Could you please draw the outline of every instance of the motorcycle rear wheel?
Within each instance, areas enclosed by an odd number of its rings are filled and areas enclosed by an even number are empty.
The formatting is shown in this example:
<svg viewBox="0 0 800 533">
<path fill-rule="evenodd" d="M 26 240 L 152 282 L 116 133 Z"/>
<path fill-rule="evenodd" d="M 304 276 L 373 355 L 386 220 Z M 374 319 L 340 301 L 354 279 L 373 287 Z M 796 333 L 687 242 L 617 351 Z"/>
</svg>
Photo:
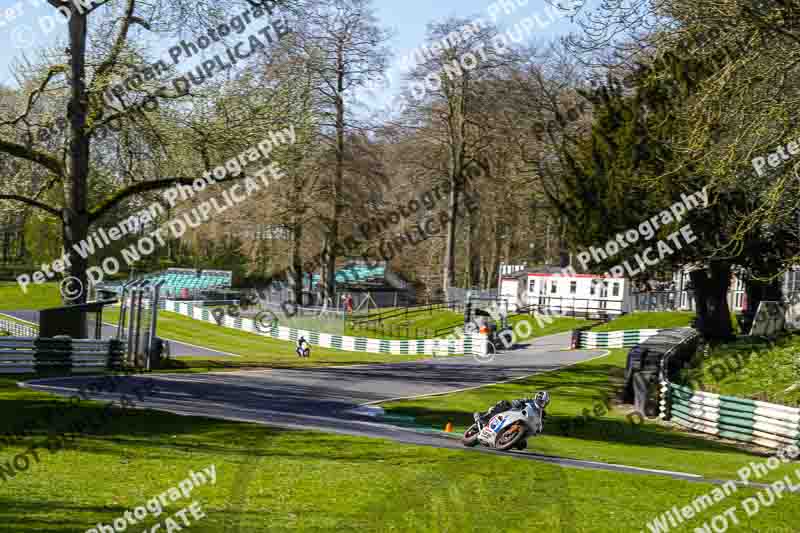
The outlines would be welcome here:
<svg viewBox="0 0 800 533">
<path fill-rule="evenodd" d="M 507 451 L 517 446 L 520 440 L 524 438 L 526 433 L 524 425 L 520 422 L 516 422 L 505 429 L 496 437 L 496 449 L 503 451 Z"/>
<path fill-rule="evenodd" d="M 478 436 L 480 432 L 478 428 L 477 424 L 474 424 L 466 430 L 462 439 L 462 444 L 466 447 L 475 447 L 478 443 Z"/>
</svg>

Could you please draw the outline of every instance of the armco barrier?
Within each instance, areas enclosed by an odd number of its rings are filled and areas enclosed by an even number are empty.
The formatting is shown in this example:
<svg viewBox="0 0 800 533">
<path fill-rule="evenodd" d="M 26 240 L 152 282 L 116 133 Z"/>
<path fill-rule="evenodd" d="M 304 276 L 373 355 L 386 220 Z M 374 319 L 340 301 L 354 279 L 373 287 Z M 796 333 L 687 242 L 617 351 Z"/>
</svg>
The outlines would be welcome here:
<svg viewBox="0 0 800 533">
<path fill-rule="evenodd" d="M 61 374 L 95 372 L 106 370 L 117 370 L 122 367 L 123 345 L 121 341 L 113 340 L 105 341 L 83 340 L 75 340 L 67 338 L 58 338 L 52 339 L 32 337 L 0 337 L 0 374 L 24 374 L 28 373 L 47 374 Z"/>
<path fill-rule="evenodd" d="M 666 338 L 662 345 L 671 344 L 670 348 L 662 352 L 659 374 L 659 417 L 664 420 L 669 420 L 689 429 L 707 434 L 776 449 L 786 445 L 800 445 L 800 409 L 787 406 L 693 390 L 688 387 L 673 382 L 682 366 L 691 359 L 691 350 L 681 350 L 686 346 L 691 347 L 692 337 L 680 338 L 676 329 L 674 339 Z M 650 340 L 656 340 L 658 335 Z"/>
<path fill-rule="evenodd" d="M 671 371 L 676 370 L 676 365 L 691 358 L 696 351 L 699 339 L 697 331 L 691 328 L 674 328 L 661 330 L 632 348 L 628 353 L 625 372 L 624 400 L 635 404 L 637 412 L 653 418 L 659 416 L 659 396 L 660 382 L 675 374 L 666 371 L 670 370 L 670 365 L 664 362 L 672 362 Z"/>
<path fill-rule="evenodd" d="M 460 354 L 471 355 L 486 355 L 488 342 L 486 337 L 481 335 L 467 335 L 459 339 L 388 340 L 337 335 L 274 325 L 268 329 L 251 319 L 225 316 L 218 325 L 286 341 L 296 341 L 301 335 L 312 345 L 355 352 L 407 355 L 447 355 Z M 216 320 L 208 309 L 174 301 L 167 301 L 165 309 L 191 318 L 216 324 Z"/>
<path fill-rule="evenodd" d="M 696 431 L 771 448 L 800 444 L 800 409 L 776 404 L 696 391 L 664 380 L 661 384 L 661 419 L 674 421 L 680 425 Z"/>
<path fill-rule="evenodd" d="M 633 347 L 639 344 L 645 340 L 659 333 L 662 330 L 656 329 L 642 329 L 638 330 L 625 330 L 606 332 L 580 331 L 577 335 L 577 346 L 574 348 L 614 348 Z"/>
</svg>

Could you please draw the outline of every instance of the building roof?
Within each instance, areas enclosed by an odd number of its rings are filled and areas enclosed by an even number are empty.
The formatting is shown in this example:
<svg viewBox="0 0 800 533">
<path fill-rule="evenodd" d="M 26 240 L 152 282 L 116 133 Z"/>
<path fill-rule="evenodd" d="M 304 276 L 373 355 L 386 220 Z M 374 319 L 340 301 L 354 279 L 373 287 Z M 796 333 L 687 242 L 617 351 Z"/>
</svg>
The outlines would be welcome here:
<svg viewBox="0 0 800 533">
<path fill-rule="evenodd" d="M 547 265 L 535 266 L 511 273 L 502 275 L 501 278 L 506 280 L 515 279 L 519 279 L 531 277 L 550 277 L 561 276 L 562 272 L 562 267 Z M 624 276 L 616 278 L 603 274 L 580 273 L 576 273 L 565 277 L 572 278 L 586 278 L 603 279 L 607 278 L 614 279 L 624 279 Z"/>
</svg>

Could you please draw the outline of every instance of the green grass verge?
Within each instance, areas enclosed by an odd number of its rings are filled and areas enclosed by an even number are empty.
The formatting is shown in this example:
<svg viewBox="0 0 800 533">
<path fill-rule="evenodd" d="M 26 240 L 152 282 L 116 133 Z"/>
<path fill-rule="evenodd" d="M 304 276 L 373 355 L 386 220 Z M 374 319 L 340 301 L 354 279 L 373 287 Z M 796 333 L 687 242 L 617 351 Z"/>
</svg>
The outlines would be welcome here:
<svg viewBox="0 0 800 533">
<path fill-rule="evenodd" d="M 40 285 L 36 285 L 32 284 L 27 287 L 27 292 L 23 292 L 19 285 L 15 282 L 0 282 L 0 311 L 29 310 L 37 310 L 55 307 L 63 305 L 59 291 L 59 287 L 57 283 L 48 283 Z"/>
<path fill-rule="evenodd" d="M 552 317 L 541 315 L 538 318 L 524 315 L 512 316 L 509 320 L 510 324 L 518 334 L 516 338 L 517 342 L 523 342 L 534 338 L 571 331 L 577 328 L 590 325 L 593 321 L 579 318 L 563 317 Z M 519 322 L 527 322 L 530 327 L 520 326 Z M 529 330 L 530 334 L 524 335 Z"/>
<path fill-rule="evenodd" d="M 668 312 L 636 312 L 624 315 L 609 322 L 592 328 L 592 331 L 599 332 L 604 332 L 626 330 L 651 329 L 664 329 L 680 327 L 688 327 L 695 316 L 695 312 L 670 311 Z"/>
<path fill-rule="evenodd" d="M 161 337 L 196 345 L 241 356 L 215 358 L 185 357 L 172 361 L 169 369 L 181 369 L 197 371 L 226 368 L 233 369 L 252 367 L 284 367 L 323 366 L 347 364 L 365 364 L 407 361 L 431 358 L 432 356 L 379 354 L 346 351 L 317 347 L 312 347 L 312 357 L 300 359 L 295 355 L 295 343 L 278 340 L 193 319 L 172 312 L 160 311 L 157 334 Z M 119 314 L 119 309 L 108 309 L 104 314 L 104 321 L 116 324 Z M 173 356 L 180 357 L 181 353 L 173 351 Z"/>
<path fill-rule="evenodd" d="M 414 416 L 419 424 L 442 428 L 451 421 L 460 432 L 472 424 L 472 413 L 485 410 L 499 400 L 528 397 L 536 390 L 550 390 L 553 400 L 550 406 L 544 434 L 528 443 L 532 450 L 555 450 L 560 456 L 650 468 L 679 471 L 724 479 L 736 479 L 736 471 L 754 458 L 735 445 L 692 434 L 652 421 L 636 424 L 625 418 L 631 409 L 618 406 L 613 400 L 622 384 L 627 349 L 614 349 L 609 355 L 553 372 L 538 375 L 525 379 L 447 395 L 381 404 L 389 415 Z"/>
<path fill-rule="evenodd" d="M 708 356 L 699 353 L 682 372 L 680 378 L 682 382 L 705 391 L 715 393 L 794 406 L 800 406 L 800 334 L 782 336 L 774 343 L 769 343 L 763 339 L 743 337 L 734 342 L 712 348 Z"/>
<path fill-rule="evenodd" d="M 450 311 L 434 311 L 430 313 L 422 313 L 418 315 L 411 315 L 407 321 L 402 317 L 387 319 L 383 330 L 373 330 L 347 328 L 347 335 L 356 335 L 372 337 L 379 337 L 385 334 L 385 338 L 395 339 L 418 338 L 414 335 L 422 334 L 449 326 L 460 327 L 463 323 L 463 314 Z M 536 317 L 525 315 L 515 315 L 508 320 L 517 333 L 517 342 L 522 342 L 535 338 L 570 331 L 576 328 L 592 324 L 594 322 L 579 318 L 542 316 Z M 517 325 L 521 322 L 527 322 L 529 327 Z M 453 332 L 449 330 L 439 336 L 445 336 Z M 404 333 L 407 326 L 408 336 Z"/>
<path fill-rule="evenodd" d="M 397 339 L 433 338 L 436 330 L 463 325 L 464 314 L 447 310 L 433 310 L 388 318 L 379 323 L 373 322 L 366 326 L 360 327 L 348 323 L 345 331 L 345 335 L 356 336 L 365 336 L 374 338 Z M 449 330 L 445 333 L 442 333 L 438 336 L 445 336 L 453 331 Z"/>
<path fill-rule="evenodd" d="M 434 533 L 461 531 L 491 532 L 564 531 L 610 533 L 645 530 L 647 522 L 675 505 L 683 506 L 712 489 L 709 485 L 676 481 L 668 478 L 562 468 L 552 465 L 500 456 L 400 444 L 384 440 L 285 430 L 148 411 L 116 412 L 109 422 L 89 433 L 75 436 L 67 448 L 53 453 L 40 448 L 40 461 L 6 481 L 0 480 L 0 531 L 63 533 L 88 530 L 100 522 L 108 524 L 174 486 L 193 472 L 215 464 L 218 482 L 194 489 L 191 498 L 171 503 L 158 518 L 148 517 L 129 531 L 148 530 L 169 517 L 184 525 L 174 514 L 195 499 L 207 518 L 191 521 L 190 532 L 250 531 L 289 532 L 296 531 Z M 4 414 L 0 432 L 12 431 L 25 421 L 33 421 L 33 435 L 10 447 L 0 448 L 0 465 L 33 446 L 42 444 L 47 434 L 65 431 L 71 419 L 89 420 L 102 409 L 99 403 L 81 402 L 52 427 L 46 424 L 50 408 L 67 403 L 49 395 L 17 389 L 11 379 L 0 379 L 0 408 Z M 800 518 L 800 507 L 786 497 L 749 520 L 740 512 L 743 527 L 748 531 L 791 532 Z M 696 526 L 755 492 L 742 488 L 686 526 Z"/>
</svg>

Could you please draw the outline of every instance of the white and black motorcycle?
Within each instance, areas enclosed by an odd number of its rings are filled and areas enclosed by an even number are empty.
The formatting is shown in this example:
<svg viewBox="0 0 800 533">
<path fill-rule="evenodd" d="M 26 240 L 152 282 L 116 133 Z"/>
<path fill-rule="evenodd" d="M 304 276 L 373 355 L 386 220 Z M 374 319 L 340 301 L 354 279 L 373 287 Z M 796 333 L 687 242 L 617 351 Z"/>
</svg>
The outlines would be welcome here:
<svg viewBox="0 0 800 533">
<path fill-rule="evenodd" d="M 521 450 L 527 448 L 527 439 L 542 433 L 545 419 L 545 409 L 550 401 L 549 393 L 545 391 L 536 392 L 534 397 L 515 401 L 509 408 L 498 412 L 489 411 L 488 416 L 475 413 L 474 417 L 475 423 L 466 430 L 462 439 L 463 446 L 472 447 L 480 444 L 486 447 L 505 451 L 516 448 Z"/>
</svg>

